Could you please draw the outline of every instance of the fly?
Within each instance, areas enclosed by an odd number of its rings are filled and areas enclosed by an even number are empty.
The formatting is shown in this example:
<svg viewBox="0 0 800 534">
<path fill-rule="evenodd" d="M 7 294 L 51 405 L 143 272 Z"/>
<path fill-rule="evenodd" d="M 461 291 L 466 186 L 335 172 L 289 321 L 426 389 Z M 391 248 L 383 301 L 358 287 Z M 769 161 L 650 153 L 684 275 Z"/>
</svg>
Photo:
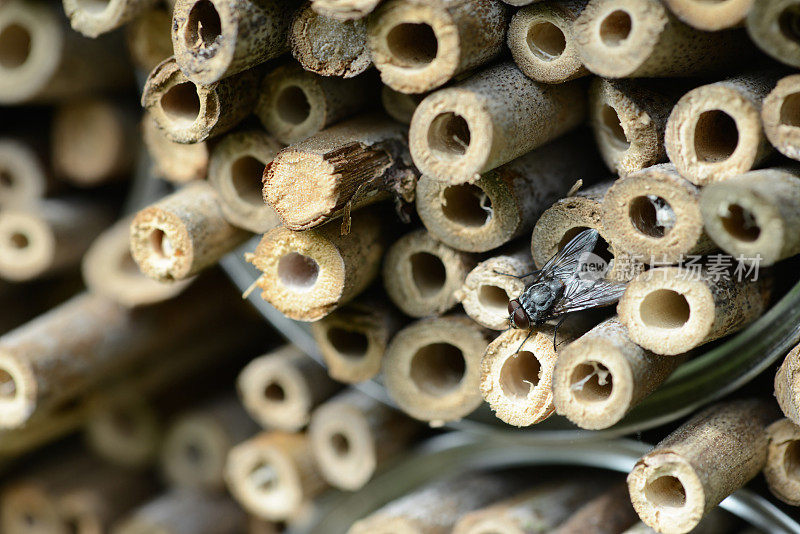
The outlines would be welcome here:
<svg viewBox="0 0 800 534">
<path fill-rule="evenodd" d="M 596 229 L 587 229 L 576 235 L 539 270 L 518 278 L 534 277 L 518 297 L 510 301 L 508 306 L 509 320 L 509 327 L 525 329 L 540 325 L 551 319 L 559 318 L 554 335 L 554 349 L 557 330 L 568 314 L 572 312 L 610 305 L 618 301 L 624 292 L 627 284 L 614 282 L 582 275 L 582 268 L 588 264 L 588 259 L 597 242 L 599 235 Z"/>
</svg>

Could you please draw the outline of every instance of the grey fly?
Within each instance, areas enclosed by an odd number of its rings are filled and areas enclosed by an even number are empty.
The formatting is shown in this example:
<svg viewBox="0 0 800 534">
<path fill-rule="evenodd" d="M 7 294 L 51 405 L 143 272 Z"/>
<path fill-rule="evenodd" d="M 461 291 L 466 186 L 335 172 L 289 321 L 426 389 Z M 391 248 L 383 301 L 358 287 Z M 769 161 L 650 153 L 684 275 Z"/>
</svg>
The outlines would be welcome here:
<svg viewBox="0 0 800 534">
<path fill-rule="evenodd" d="M 519 278 L 535 277 L 526 286 L 520 296 L 510 301 L 508 306 L 509 326 L 521 329 L 526 329 L 543 324 L 547 320 L 559 318 L 557 329 L 569 313 L 613 304 L 618 301 L 626 288 L 626 284 L 580 276 L 582 267 L 587 261 L 598 240 L 598 232 L 593 229 L 587 229 L 576 235 L 539 270 Z"/>
</svg>

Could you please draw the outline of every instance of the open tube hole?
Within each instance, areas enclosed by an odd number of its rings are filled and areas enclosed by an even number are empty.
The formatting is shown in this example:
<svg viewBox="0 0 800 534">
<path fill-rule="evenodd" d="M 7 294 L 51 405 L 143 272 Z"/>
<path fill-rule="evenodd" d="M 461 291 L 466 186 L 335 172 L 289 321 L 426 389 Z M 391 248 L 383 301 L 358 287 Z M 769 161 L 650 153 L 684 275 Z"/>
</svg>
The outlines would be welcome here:
<svg viewBox="0 0 800 534">
<path fill-rule="evenodd" d="M 340 432 L 333 433 L 330 438 L 330 444 L 331 448 L 335 455 L 339 457 L 343 457 L 347 456 L 350 452 L 351 448 L 350 442 L 348 438 L 344 433 Z"/>
<path fill-rule="evenodd" d="M 319 274 L 319 265 L 314 259 L 296 252 L 292 252 L 281 257 L 278 263 L 278 276 L 282 284 L 291 290 L 296 291 L 308 291 L 315 285 Z"/>
<path fill-rule="evenodd" d="M 26 62 L 29 56 L 31 48 L 31 35 L 27 28 L 19 24 L 13 23 L 0 30 L 0 66 L 7 69 L 11 69 L 18 68 Z"/>
<path fill-rule="evenodd" d="M 600 236 L 598 236 L 598 240 L 593 249 L 592 253 L 601 258 L 608 264 L 615 258 L 608 243 Z M 566 231 L 559 242 L 556 249 L 560 250 L 563 249 L 571 240 L 581 232 L 588 229 L 587 227 L 575 227 Z"/>
<path fill-rule="evenodd" d="M 444 155 L 454 157 L 463 156 L 467 151 L 471 142 L 471 135 L 469 126 L 467 122 L 462 116 L 452 112 L 447 112 L 437 115 L 431 122 L 428 132 L 427 138 L 428 144 L 431 149 Z"/>
<path fill-rule="evenodd" d="M 462 226 L 471 227 L 479 227 L 485 225 L 492 215 L 491 200 L 481 188 L 471 184 L 447 186 L 444 190 L 442 196 L 442 214 L 451 221 Z"/>
<path fill-rule="evenodd" d="M 623 151 L 630 148 L 630 144 L 622 126 L 617 110 L 610 105 L 604 105 L 601 112 L 601 122 L 611 141 L 616 148 Z"/>
<path fill-rule="evenodd" d="M 205 49 L 213 47 L 218 41 L 221 35 L 221 19 L 213 3 L 208 0 L 200 0 L 194 4 L 188 15 L 184 37 L 186 46 L 191 49 Z"/>
<path fill-rule="evenodd" d="M 200 102 L 196 87 L 192 82 L 187 81 L 170 87 L 163 95 L 160 100 L 160 105 L 165 114 L 172 120 L 179 122 L 193 123 L 197 118 L 200 112 Z"/>
<path fill-rule="evenodd" d="M 401 23 L 392 28 L 386 35 L 386 44 L 397 66 L 409 68 L 424 68 L 434 60 L 438 53 L 438 40 L 432 27 L 424 23 Z"/>
<path fill-rule="evenodd" d="M 16 231 L 9 236 L 9 243 L 12 248 L 20 250 L 27 248 L 30 244 L 30 240 L 26 234 L 22 232 Z"/>
<path fill-rule="evenodd" d="M 487 284 L 479 286 L 477 293 L 477 297 L 479 302 L 483 307 L 500 314 L 507 315 L 507 311 L 510 298 L 504 289 L 497 286 Z"/>
<path fill-rule="evenodd" d="M 7 169 L 0 168 L 0 189 L 11 189 L 14 185 L 15 181 L 13 173 Z"/>
<path fill-rule="evenodd" d="M 137 416 L 129 410 L 123 407 L 120 407 L 113 410 L 110 415 L 110 423 L 114 433 L 127 438 L 132 438 L 138 434 L 139 428 Z"/>
<path fill-rule="evenodd" d="M 800 440 L 791 440 L 786 446 L 784 454 L 784 468 L 786 476 L 796 481 L 800 481 Z"/>
<path fill-rule="evenodd" d="M 599 35 L 603 44 L 610 47 L 614 47 L 618 46 L 629 37 L 632 29 L 632 20 L 630 14 L 623 10 L 615 10 L 607 16 L 603 20 L 599 28 Z"/>
<path fill-rule="evenodd" d="M 658 477 L 647 483 L 644 490 L 646 499 L 655 506 L 677 508 L 684 506 L 686 502 L 686 493 L 683 485 L 678 478 L 668 475 L 664 475 Z"/>
<path fill-rule="evenodd" d="M 570 390 L 574 398 L 580 401 L 587 402 L 599 402 L 607 400 L 611 396 L 613 389 L 613 377 L 606 366 L 596 361 L 589 361 L 576 366 L 570 379 Z"/>
<path fill-rule="evenodd" d="M 439 257 L 433 254 L 426 252 L 416 252 L 409 257 L 412 279 L 420 294 L 424 298 L 429 298 L 437 296 L 443 288 L 447 279 L 447 275 L 445 265 Z"/>
<path fill-rule="evenodd" d="M 279 480 L 277 470 L 268 462 L 264 460 L 260 460 L 253 466 L 248 475 L 249 482 L 255 489 L 261 492 L 268 493 L 276 490 L 279 486 Z"/>
<path fill-rule="evenodd" d="M 732 237 L 740 241 L 747 242 L 754 242 L 760 237 L 761 231 L 752 212 L 737 204 L 729 204 L 727 207 L 727 213 L 723 215 L 719 215 L 719 219 L 725 231 Z"/>
<path fill-rule="evenodd" d="M 5 370 L 0 369 L 0 399 L 8 401 L 13 399 L 17 393 L 17 386 L 15 381 L 11 374 Z"/>
<path fill-rule="evenodd" d="M 781 33 L 786 39 L 795 43 L 800 43 L 800 5 L 796 4 L 789 5 L 782 11 L 778 17 L 778 25 Z"/>
<path fill-rule="evenodd" d="M 641 233 L 649 237 L 658 238 L 664 237 L 674 226 L 676 217 L 674 211 L 668 202 L 661 197 L 653 195 L 646 195 L 633 198 L 629 205 L 629 218 L 634 228 Z"/>
<path fill-rule="evenodd" d="M 232 185 L 238 197 L 245 202 L 259 207 L 264 206 L 261 187 L 262 181 L 262 176 L 265 166 L 261 161 L 251 156 L 242 156 L 235 160 L 232 164 L 230 169 Z"/>
<path fill-rule="evenodd" d="M 542 21 L 531 26 L 528 31 L 527 38 L 527 43 L 532 53 L 538 58 L 544 61 L 551 61 L 560 57 L 566 47 L 566 39 L 562 30 L 550 21 Z"/>
<path fill-rule="evenodd" d="M 503 391 L 506 396 L 524 399 L 529 395 L 530 391 L 538 385 L 540 379 L 541 365 L 539 361 L 531 351 L 521 351 L 510 356 L 503 364 L 501 368 L 499 382 Z"/>
<path fill-rule="evenodd" d="M 345 357 L 357 359 L 365 356 L 369 345 L 367 336 L 362 332 L 336 327 L 331 327 L 326 334 L 328 341 L 338 353 Z"/>
<path fill-rule="evenodd" d="M 800 127 L 800 92 L 786 95 L 781 105 L 780 112 L 780 124 L 791 127 Z"/>
<path fill-rule="evenodd" d="M 639 308 L 639 315 L 646 326 L 650 327 L 670 329 L 683 327 L 689 320 L 691 311 L 689 303 L 685 296 L 671 289 L 658 289 L 647 294 L 641 302 Z"/>
<path fill-rule="evenodd" d="M 421 347 L 412 357 L 410 365 L 410 378 L 417 388 L 427 394 L 437 396 L 446 395 L 458 387 L 466 372 L 466 363 L 462 351 L 457 347 L 448 343 L 434 343 Z"/>
<path fill-rule="evenodd" d="M 286 397 L 285 390 L 282 385 L 276 382 L 269 382 L 265 387 L 263 392 L 264 398 L 272 402 L 281 402 L 285 401 Z"/>
<path fill-rule="evenodd" d="M 707 163 L 713 163 L 725 161 L 732 156 L 738 146 L 739 138 L 739 132 L 735 119 L 722 110 L 710 110 L 701 113 L 695 126 L 694 141 L 694 147 L 696 155 L 699 161 Z"/>
<path fill-rule="evenodd" d="M 160 229 L 153 229 L 149 236 L 150 248 L 157 257 L 166 259 L 172 257 L 175 253 L 174 247 L 171 241 L 164 231 Z"/>
<path fill-rule="evenodd" d="M 183 454 L 189 464 L 198 465 L 202 463 L 204 459 L 205 455 L 203 448 L 197 443 L 191 442 L 185 445 L 183 449 Z"/>
<path fill-rule="evenodd" d="M 276 100 L 276 110 L 278 115 L 282 121 L 294 125 L 301 124 L 307 120 L 311 111 L 311 105 L 306 93 L 301 87 L 294 85 L 290 85 L 281 90 Z"/>
</svg>

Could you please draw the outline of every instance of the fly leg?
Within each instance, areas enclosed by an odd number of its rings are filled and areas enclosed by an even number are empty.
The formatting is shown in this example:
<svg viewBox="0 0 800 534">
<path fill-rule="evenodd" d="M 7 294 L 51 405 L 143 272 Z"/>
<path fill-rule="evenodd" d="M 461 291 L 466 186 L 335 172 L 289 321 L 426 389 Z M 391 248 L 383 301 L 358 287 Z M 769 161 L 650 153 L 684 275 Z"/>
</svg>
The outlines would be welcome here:
<svg viewBox="0 0 800 534">
<path fill-rule="evenodd" d="M 556 338 L 558 329 L 566 319 L 568 315 L 566 314 L 562 314 L 564 315 L 561 315 L 554 329 L 553 340 L 553 345 L 554 351 L 558 351 L 557 350 Z"/>
<path fill-rule="evenodd" d="M 532 329 L 529 329 L 529 330 L 527 335 L 520 345 L 516 353 L 519 353 L 524 345 L 532 335 Z"/>
<path fill-rule="evenodd" d="M 529 273 L 522 275 L 516 275 L 508 273 L 504 273 L 497 271 L 492 271 L 496 274 L 503 276 L 507 276 L 519 279 L 523 279 L 538 273 L 542 271 L 536 270 Z"/>
</svg>

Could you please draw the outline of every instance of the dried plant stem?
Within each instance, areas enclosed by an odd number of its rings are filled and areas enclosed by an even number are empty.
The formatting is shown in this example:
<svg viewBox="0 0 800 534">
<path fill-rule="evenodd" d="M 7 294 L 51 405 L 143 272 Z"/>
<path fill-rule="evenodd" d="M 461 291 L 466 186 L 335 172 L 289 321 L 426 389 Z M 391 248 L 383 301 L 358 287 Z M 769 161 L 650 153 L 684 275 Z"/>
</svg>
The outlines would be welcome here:
<svg viewBox="0 0 800 534">
<path fill-rule="evenodd" d="M 172 490 L 153 499 L 137 509 L 115 528 L 114 534 L 139 534 L 145 532 L 155 532 L 166 534 L 237 534 L 245 528 L 248 518 L 238 505 L 225 494 L 192 492 Z"/>
<path fill-rule="evenodd" d="M 190 144 L 175 143 L 161 130 L 151 113 L 146 112 L 141 122 L 142 139 L 153 164 L 153 172 L 158 176 L 176 184 L 181 184 L 195 180 L 205 179 L 209 160 L 209 149 L 206 143 L 202 141 Z"/>
<path fill-rule="evenodd" d="M 800 160 L 800 75 L 793 74 L 780 79 L 774 88 L 764 99 L 762 103 L 761 115 L 764 133 L 775 149 L 784 155 L 795 160 Z"/>
<path fill-rule="evenodd" d="M 107 33 L 126 24 L 138 16 L 148 11 L 156 5 L 157 0 L 109 0 L 101 4 L 97 4 L 78 0 L 62 0 L 63 7 L 73 29 L 88 37 L 95 38 L 100 35 Z"/>
<path fill-rule="evenodd" d="M 784 502 L 794 506 L 800 505 L 800 472 L 798 468 L 800 460 L 800 428 L 789 419 L 780 419 L 767 427 L 767 434 L 769 442 L 767 460 L 764 469 L 764 475 L 770 490 L 776 497 Z"/>
</svg>

